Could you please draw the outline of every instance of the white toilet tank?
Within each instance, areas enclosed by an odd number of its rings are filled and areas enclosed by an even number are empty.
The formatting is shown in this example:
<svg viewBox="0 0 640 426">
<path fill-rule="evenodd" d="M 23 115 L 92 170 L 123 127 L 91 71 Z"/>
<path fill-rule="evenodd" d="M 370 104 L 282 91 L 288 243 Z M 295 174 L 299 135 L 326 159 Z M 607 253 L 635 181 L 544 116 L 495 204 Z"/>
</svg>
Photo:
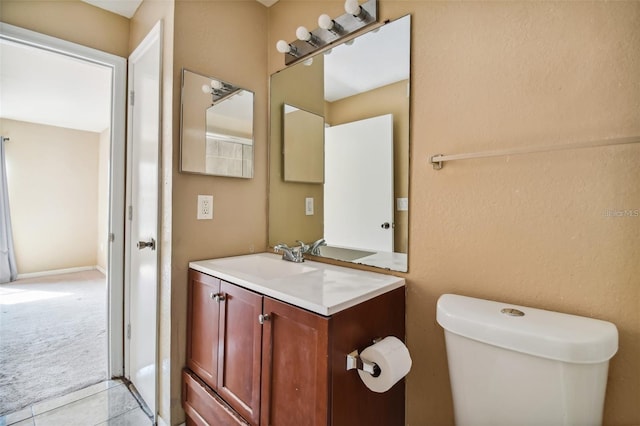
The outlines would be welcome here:
<svg viewBox="0 0 640 426">
<path fill-rule="evenodd" d="M 456 426 L 512 426 L 601 425 L 609 361 L 618 349 L 618 334 L 615 325 L 605 321 L 531 308 L 449 294 L 439 297 L 437 308 L 437 321 L 444 328 Z"/>
</svg>

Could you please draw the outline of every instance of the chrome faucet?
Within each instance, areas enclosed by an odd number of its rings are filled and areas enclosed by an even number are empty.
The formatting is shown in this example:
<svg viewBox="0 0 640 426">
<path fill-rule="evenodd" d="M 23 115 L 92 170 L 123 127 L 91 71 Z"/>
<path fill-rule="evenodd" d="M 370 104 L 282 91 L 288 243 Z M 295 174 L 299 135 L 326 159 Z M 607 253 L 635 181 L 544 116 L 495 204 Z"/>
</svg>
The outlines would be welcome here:
<svg viewBox="0 0 640 426">
<path fill-rule="evenodd" d="M 327 245 L 326 240 L 322 238 L 312 243 L 308 251 L 311 254 L 317 256 L 321 255 L 320 250 L 320 246 L 325 246 Z"/>
<path fill-rule="evenodd" d="M 277 252 L 282 252 L 282 259 L 288 261 L 294 262 L 296 263 L 300 263 L 304 261 L 302 247 L 298 247 L 290 248 L 287 244 L 281 243 L 274 246 L 274 252 L 279 253 Z"/>
</svg>

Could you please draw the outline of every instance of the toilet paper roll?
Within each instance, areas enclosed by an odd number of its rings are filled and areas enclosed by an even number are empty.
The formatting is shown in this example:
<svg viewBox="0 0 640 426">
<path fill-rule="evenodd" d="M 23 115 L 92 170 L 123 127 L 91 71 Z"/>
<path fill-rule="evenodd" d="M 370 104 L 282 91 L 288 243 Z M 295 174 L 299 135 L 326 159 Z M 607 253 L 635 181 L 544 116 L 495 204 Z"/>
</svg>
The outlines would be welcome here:
<svg viewBox="0 0 640 426">
<path fill-rule="evenodd" d="M 375 377 L 369 373 L 358 369 L 358 374 L 365 385 L 374 392 L 381 393 L 385 392 L 405 376 L 410 370 L 412 363 L 408 349 L 401 340 L 393 336 L 389 336 L 363 350 L 360 355 L 361 359 L 376 363 L 380 368 L 381 372 L 379 376 Z"/>
</svg>

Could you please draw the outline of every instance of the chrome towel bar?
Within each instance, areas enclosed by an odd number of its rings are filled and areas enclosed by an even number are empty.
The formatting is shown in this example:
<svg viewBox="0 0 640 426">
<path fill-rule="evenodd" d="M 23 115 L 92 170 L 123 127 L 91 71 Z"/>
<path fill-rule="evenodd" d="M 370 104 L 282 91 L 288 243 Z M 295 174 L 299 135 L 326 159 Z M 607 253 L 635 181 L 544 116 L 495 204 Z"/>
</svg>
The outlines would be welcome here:
<svg viewBox="0 0 640 426">
<path fill-rule="evenodd" d="M 627 144 L 640 143 L 640 136 L 588 141 L 557 145 L 506 149 L 460 154 L 447 155 L 439 154 L 433 156 L 429 159 L 435 170 L 439 170 L 443 168 L 443 163 L 449 161 L 482 158 L 525 154 L 547 152 L 574 149 L 618 145 Z"/>
</svg>

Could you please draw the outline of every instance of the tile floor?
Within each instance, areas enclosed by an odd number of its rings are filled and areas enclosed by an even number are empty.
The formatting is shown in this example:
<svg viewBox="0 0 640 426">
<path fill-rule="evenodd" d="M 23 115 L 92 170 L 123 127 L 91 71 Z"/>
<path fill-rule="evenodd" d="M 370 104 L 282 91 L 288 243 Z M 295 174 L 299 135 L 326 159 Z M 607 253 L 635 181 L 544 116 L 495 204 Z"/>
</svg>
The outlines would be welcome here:
<svg viewBox="0 0 640 426">
<path fill-rule="evenodd" d="M 142 409 L 125 384 L 117 380 L 109 380 L 88 387 L 72 393 L 38 403 L 19 411 L 0 417 L 0 426 L 91 426 L 151 426 L 152 422 Z"/>
</svg>

